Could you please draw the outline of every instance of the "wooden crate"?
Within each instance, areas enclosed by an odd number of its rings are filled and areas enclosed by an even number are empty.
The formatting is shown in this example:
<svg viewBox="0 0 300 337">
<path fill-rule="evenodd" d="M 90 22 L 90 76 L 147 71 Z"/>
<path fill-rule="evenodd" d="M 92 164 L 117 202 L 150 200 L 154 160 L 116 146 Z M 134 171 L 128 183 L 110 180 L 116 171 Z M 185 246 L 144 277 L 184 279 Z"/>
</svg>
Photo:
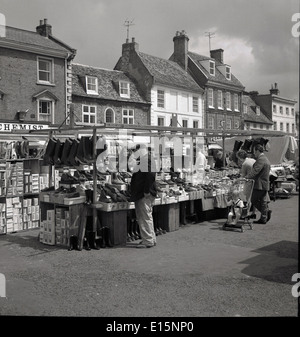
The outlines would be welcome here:
<svg viewBox="0 0 300 337">
<path fill-rule="evenodd" d="M 160 227 L 168 232 L 174 231 L 179 229 L 180 219 L 180 205 L 179 203 L 176 203 L 172 204 L 168 204 L 159 206 L 158 210 L 157 222 L 158 220 L 158 227 Z"/>
<path fill-rule="evenodd" d="M 115 245 L 124 245 L 126 244 L 127 236 L 127 210 L 117 210 L 115 211 L 107 212 L 99 211 L 98 214 L 99 219 L 102 227 L 107 226 L 110 230 L 110 239 L 112 244 Z"/>
</svg>

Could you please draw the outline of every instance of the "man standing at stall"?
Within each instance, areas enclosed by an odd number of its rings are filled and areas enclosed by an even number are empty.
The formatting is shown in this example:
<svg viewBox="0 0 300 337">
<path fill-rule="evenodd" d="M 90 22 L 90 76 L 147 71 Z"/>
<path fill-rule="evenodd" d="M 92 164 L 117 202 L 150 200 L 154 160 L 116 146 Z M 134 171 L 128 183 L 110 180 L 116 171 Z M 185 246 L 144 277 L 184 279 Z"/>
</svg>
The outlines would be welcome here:
<svg viewBox="0 0 300 337">
<path fill-rule="evenodd" d="M 156 245 L 156 237 L 152 214 L 153 208 L 153 204 L 156 194 L 155 182 L 156 176 L 156 168 L 155 161 L 145 144 L 142 144 L 137 146 L 134 156 L 136 161 L 136 165 L 133 169 L 133 173 L 131 181 L 131 201 L 135 201 L 135 208 L 136 218 L 139 226 L 142 242 L 135 247 L 139 248 L 150 248 Z"/>
<path fill-rule="evenodd" d="M 254 147 L 254 156 L 256 160 L 251 170 L 245 177 L 247 179 L 254 179 L 254 183 L 251 201 L 252 205 L 261 212 L 261 216 L 258 221 L 254 221 L 254 223 L 262 224 L 266 224 L 270 220 L 271 214 L 271 210 L 268 209 L 267 195 L 269 190 L 269 181 L 270 167 L 270 163 L 267 157 L 265 156 L 263 146 L 259 144 Z"/>
</svg>

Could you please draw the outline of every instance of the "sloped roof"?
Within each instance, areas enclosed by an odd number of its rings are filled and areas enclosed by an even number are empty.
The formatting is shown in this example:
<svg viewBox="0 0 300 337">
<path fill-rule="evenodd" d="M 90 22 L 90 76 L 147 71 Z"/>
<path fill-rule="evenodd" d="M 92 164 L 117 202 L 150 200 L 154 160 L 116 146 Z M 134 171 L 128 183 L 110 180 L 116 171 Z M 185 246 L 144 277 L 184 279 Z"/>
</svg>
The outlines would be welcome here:
<svg viewBox="0 0 300 337">
<path fill-rule="evenodd" d="M 79 96 L 106 99 L 126 102 L 149 103 L 140 94 L 133 80 L 128 77 L 125 73 L 121 71 L 104 69 L 90 66 L 73 63 L 72 68 L 72 94 Z M 85 89 L 84 80 L 85 76 L 93 76 L 98 78 L 98 95 L 91 95 L 87 94 Z M 117 87 L 117 83 L 120 81 L 124 81 L 129 82 L 130 88 L 130 98 L 126 98 L 120 97 Z"/>
<path fill-rule="evenodd" d="M 203 73 L 207 76 L 208 80 L 219 83 L 222 83 L 228 85 L 233 85 L 242 88 L 244 88 L 243 84 L 231 73 L 231 80 L 227 80 L 226 78 L 218 68 L 219 65 L 224 65 L 224 64 L 215 59 L 192 52 L 188 52 L 188 55 L 192 61 L 196 64 Z M 200 62 L 205 60 L 210 60 L 214 61 L 216 66 L 215 69 L 215 76 L 212 76 L 204 67 Z"/>
<path fill-rule="evenodd" d="M 57 39 L 55 37 L 51 38 L 51 36 L 48 38 L 42 36 L 36 32 L 20 29 L 8 26 L 6 26 L 6 32 L 5 37 L 0 37 L 0 44 L 2 40 L 3 41 L 14 42 L 19 44 L 20 48 L 25 45 L 29 45 L 46 49 L 54 50 L 64 52 L 70 51 L 72 49 L 65 44 L 65 48 L 62 43 Z M 57 40 L 57 42 L 54 41 Z"/>
<path fill-rule="evenodd" d="M 141 52 L 137 52 L 140 58 L 150 73 L 154 78 L 155 83 L 168 86 L 177 87 L 189 91 L 198 92 L 202 92 L 203 90 L 193 79 L 189 74 L 185 71 L 175 62 L 157 57 L 146 54 Z"/>
<path fill-rule="evenodd" d="M 256 112 L 256 106 L 260 106 L 258 105 L 256 104 L 251 97 L 247 95 L 243 95 L 242 103 L 247 105 L 248 109 L 247 108 L 247 113 L 244 114 L 244 120 L 247 121 L 255 123 L 261 123 L 266 124 L 273 125 L 273 123 L 268 117 L 267 118 L 263 112 L 263 109 L 260 107 L 260 115 L 257 115 Z"/>
</svg>

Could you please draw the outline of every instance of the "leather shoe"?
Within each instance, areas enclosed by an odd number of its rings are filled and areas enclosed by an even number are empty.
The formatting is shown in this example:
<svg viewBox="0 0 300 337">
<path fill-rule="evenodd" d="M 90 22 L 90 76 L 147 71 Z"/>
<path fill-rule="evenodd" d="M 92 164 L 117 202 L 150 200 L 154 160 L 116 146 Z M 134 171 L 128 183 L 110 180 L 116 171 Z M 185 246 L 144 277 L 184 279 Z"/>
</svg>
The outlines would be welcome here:
<svg viewBox="0 0 300 337">
<path fill-rule="evenodd" d="M 267 215 L 267 223 L 271 218 L 271 216 L 272 210 L 268 210 Z"/>
</svg>

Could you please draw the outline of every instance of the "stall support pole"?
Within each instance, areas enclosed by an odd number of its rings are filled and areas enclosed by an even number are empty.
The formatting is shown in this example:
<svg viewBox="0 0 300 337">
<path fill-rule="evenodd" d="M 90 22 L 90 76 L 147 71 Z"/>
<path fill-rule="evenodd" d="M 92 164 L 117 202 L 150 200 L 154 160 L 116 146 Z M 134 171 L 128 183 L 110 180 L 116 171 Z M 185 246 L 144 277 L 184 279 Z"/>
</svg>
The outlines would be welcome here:
<svg viewBox="0 0 300 337">
<path fill-rule="evenodd" d="M 97 136 L 96 132 L 96 128 L 94 128 L 93 131 L 93 199 L 92 201 L 94 205 L 96 204 L 97 200 L 97 178 L 96 153 L 96 143 L 97 141 L 96 136 Z M 96 232 L 97 230 L 97 224 L 98 218 L 97 220 L 98 215 L 97 210 L 94 206 L 93 208 L 93 232 Z"/>
</svg>

